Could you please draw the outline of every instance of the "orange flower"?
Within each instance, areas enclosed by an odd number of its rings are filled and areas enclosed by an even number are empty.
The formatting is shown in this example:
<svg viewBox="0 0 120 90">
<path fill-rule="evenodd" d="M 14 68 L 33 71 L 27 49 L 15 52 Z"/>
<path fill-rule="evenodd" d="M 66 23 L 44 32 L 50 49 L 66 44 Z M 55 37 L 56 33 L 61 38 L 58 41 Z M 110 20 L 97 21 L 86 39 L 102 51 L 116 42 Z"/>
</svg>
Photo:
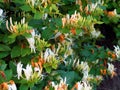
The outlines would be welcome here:
<svg viewBox="0 0 120 90">
<path fill-rule="evenodd" d="M 116 72 L 113 71 L 111 75 L 111 78 L 114 78 L 112 77 L 117 76 Z"/>
<path fill-rule="evenodd" d="M 100 71 L 102 75 L 106 75 L 107 71 L 106 73 L 106 69 L 101 69 Z"/>
<path fill-rule="evenodd" d="M 38 67 L 42 70 L 44 62 L 44 61 L 39 55 L 37 63 L 36 61 L 35 63 L 33 58 L 31 61 L 31 65 L 34 67 Z"/>
<path fill-rule="evenodd" d="M 108 56 L 112 57 L 113 60 L 116 59 L 116 54 L 109 51 L 107 52 Z"/>
<path fill-rule="evenodd" d="M 74 35 L 76 35 L 76 30 L 77 29 L 73 28 L 69 31 Z"/>
<path fill-rule="evenodd" d="M 8 90 L 8 84 L 6 82 L 2 82 L 4 83 L 0 84 L 0 90 Z"/>
<path fill-rule="evenodd" d="M 62 27 L 64 28 L 65 25 L 67 21 L 66 18 L 62 18 Z"/>
<path fill-rule="evenodd" d="M 45 63 L 43 58 L 39 57 L 38 60 L 38 64 L 41 70 L 43 67 L 44 62 Z"/>
<path fill-rule="evenodd" d="M 62 34 L 58 37 L 60 42 L 62 42 L 66 39 L 65 38 L 64 34 Z"/>
<path fill-rule="evenodd" d="M 78 83 L 77 83 L 73 86 L 72 90 L 78 89 Z"/>
<path fill-rule="evenodd" d="M 111 55 L 113 60 L 116 59 L 116 54 L 112 53 L 114 54 Z"/>
<path fill-rule="evenodd" d="M 9 83 L 12 84 L 10 85 L 15 84 L 13 80 L 10 80 Z"/>
<path fill-rule="evenodd" d="M 108 11 L 107 14 L 110 18 L 111 17 L 115 16 L 115 15 L 114 11 Z"/>
<path fill-rule="evenodd" d="M 113 54 L 109 51 L 106 53 L 109 55 Z"/>
</svg>

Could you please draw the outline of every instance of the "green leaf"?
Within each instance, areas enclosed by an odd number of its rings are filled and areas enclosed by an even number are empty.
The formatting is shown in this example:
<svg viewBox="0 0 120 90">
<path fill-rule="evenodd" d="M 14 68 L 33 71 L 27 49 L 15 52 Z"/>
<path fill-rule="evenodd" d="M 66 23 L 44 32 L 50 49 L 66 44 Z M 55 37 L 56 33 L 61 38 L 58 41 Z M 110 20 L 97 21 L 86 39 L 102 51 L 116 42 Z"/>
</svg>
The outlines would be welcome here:
<svg viewBox="0 0 120 90">
<path fill-rule="evenodd" d="M 21 56 L 23 57 L 27 55 L 31 54 L 31 52 L 30 48 L 22 48 L 21 51 Z"/>
<path fill-rule="evenodd" d="M 91 54 L 89 50 L 84 50 L 81 52 L 82 56 L 83 56 L 87 57 L 91 55 L 89 54 Z"/>
<path fill-rule="evenodd" d="M 43 17 L 43 13 L 37 12 L 34 14 L 34 19 L 41 19 Z"/>
<path fill-rule="evenodd" d="M 11 80 L 13 73 L 12 75 L 12 70 L 6 70 L 5 73 L 6 76 L 8 81 Z"/>
<path fill-rule="evenodd" d="M 5 62 L 1 60 L 0 61 L 0 70 L 4 71 L 6 69 L 7 65 L 6 63 L 5 65 Z"/>
<path fill-rule="evenodd" d="M 31 11 L 31 7 L 28 5 L 24 5 L 20 7 L 23 11 Z"/>
<path fill-rule="evenodd" d="M 51 72 L 51 67 L 47 67 L 45 68 L 48 74 L 49 73 Z"/>
<path fill-rule="evenodd" d="M 9 55 L 9 52 L 0 52 L 0 58 L 3 58 Z"/>
<path fill-rule="evenodd" d="M 27 86 L 29 85 L 23 84 L 20 85 L 20 90 L 28 90 L 29 87 Z"/>
<path fill-rule="evenodd" d="M 10 51 L 11 50 L 7 45 L 1 44 L 0 45 L 0 51 Z"/>
<path fill-rule="evenodd" d="M 16 46 L 12 49 L 11 54 L 12 59 L 13 58 L 17 57 L 21 55 L 21 48 L 18 46 Z"/>
<path fill-rule="evenodd" d="M 16 63 L 12 61 L 10 61 L 9 64 L 9 66 L 13 72 L 13 74 L 16 74 Z"/>
<path fill-rule="evenodd" d="M 28 33 L 24 33 L 23 36 L 25 36 L 27 38 L 31 38 L 32 36 L 32 35 Z"/>
<path fill-rule="evenodd" d="M 67 84 L 72 85 L 72 83 L 77 81 L 82 79 L 81 78 L 79 75 L 77 75 L 79 74 L 74 71 L 69 71 L 65 72 L 67 71 L 58 70 L 58 72 L 62 77 L 64 80 L 65 76 L 67 80 L 66 81 Z"/>
</svg>

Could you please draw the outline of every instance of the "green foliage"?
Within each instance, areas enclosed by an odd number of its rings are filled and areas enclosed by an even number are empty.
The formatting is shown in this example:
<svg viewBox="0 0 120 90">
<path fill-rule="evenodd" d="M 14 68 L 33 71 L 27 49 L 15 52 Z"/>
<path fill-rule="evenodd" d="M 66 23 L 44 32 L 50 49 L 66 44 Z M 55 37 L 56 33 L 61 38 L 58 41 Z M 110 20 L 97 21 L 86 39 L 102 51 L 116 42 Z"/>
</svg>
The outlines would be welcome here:
<svg viewBox="0 0 120 90">
<path fill-rule="evenodd" d="M 63 85 L 68 87 L 64 90 L 70 90 L 79 82 L 85 79 L 84 74 L 87 72 L 88 75 L 86 75 L 88 83 L 93 87 L 92 90 L 95 90 L 97 85 L 99 85 L 102 79 L 96 76 L 105 76 L 113 74 L 114 70 L 110 73 L 108 64 L 117 59 L 119 60 L 119 54 L 120 50 L 116 46 L 117 50 L 110 50 L 102 46 L 96 45 L 96 41 L 100 39 L 105 38 L 100 31 L 102 24 L 106 24 L 112 26 L 115 33 L 116 37 L 114 41 L 115 44 L 120 46 L 120 31 L 119 33 L 120 27 L 119 23 L 120 17 L 120 0 L 116 3 L 110 0 L 103 0 L 104 2 L 103 4 L 102 0 L 91 0 L 93 1 L 85 0 L 80 0 L 82 2 L 78 2 L 79 0 L 0 0 L 0 60 L 0 90 L 2 84 L 5 83 L 10 85 L 10 81 L 14 80 L 19 90 L 54 90 L 56 85 L 57 87 L 62 81 Z M 21 67 L 17 64 L 21 62 L 22 69 L 20 79 L 18 78 L 18 74 L 17 69 Z M 25 72 L 29 73 L 28 76 L 31 75 L 29 80 L 26 79 Z M 27 71 L 24 70 L 28 68 L 27 65 L 31 65 Z M 31 74 L 29 71 L 31 66 L 32 71 L 33 70 Z M 101 25 L 97 27 L 97 25 Z M 45 50 L 50 49 L 47 51 Z M 54 87 L 53 82 L 55 85 Z"/>
</svg>

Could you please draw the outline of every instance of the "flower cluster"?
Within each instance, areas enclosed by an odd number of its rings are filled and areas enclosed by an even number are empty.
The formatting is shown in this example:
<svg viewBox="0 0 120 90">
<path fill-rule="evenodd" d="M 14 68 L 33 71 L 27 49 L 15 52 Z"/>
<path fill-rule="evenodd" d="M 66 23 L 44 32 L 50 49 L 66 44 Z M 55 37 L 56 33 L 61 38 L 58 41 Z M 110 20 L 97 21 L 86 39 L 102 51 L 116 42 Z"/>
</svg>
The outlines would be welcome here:
<svg viewBox="0 0 120 90">
<path fill-rule="evenodd" d="M 15 84 L 13 80 L 8 81 L 10 82 L 4 82 L 0 84 L 0 90 L 17 90 L 16 84 Z"/>
<path fill-rule="evenodd" d="M 26 68 L 23 68 L 23 63 L 22 65 L 20 61 L 17 65 L 17 73 L 18 79 L 22 79 L 21 78 L 31 82 L 35 80 L 35 81 L 40 79 L 42 76 L 41 72 L 42 74 L 42 72 L 40 68 L 36 66 L 35 68 L 34 66 L 34 71 L 31 65 L 29 64 L 27 64 Z M 23 72 L 25 73 L 22 73 Z"/>
<path fill-rule="evenodd" d="M 61 79 L 59 84 L 55 84 L 54 82 L 51 82 L 52 86 L 54 89 L 55 90 L 68 90 L 67 87 L 68 89 L 68 84 L 66 84 L 66 77 L 63 81 L 63 79 Z"/>
<path fill-rule="evenodd" d="M 118 46 L 114 46 L 115 50 L 114 48 L 114 51 L 118 59 L 120 58 L 120 47 Z"/>
<path fill-rule="evenodd" d="M 90 84 L 88 84 L 88 83 L 84 81 L 79 81 L 81 82 L 77 82 L 73 88 L 72 89 L 72 90 L 76 89 L 77 90 L 92 90 L 92 86 L 91 88 Z"/>
<path fill-rule="evenodd" d="M 81 17 L 80 13 L 76 13 L 76 10 L 75 12 L 72 16 L 71 14 L 71 18 L 69 14 L 66 15 L 66 17 L 62 18 L 62 25 L 63 29 L 66 25 L 71 25 L 71 26 L 79 24 L 78 23 L 78 22 L 81 18 Z"/>
<path fill-rule="evenodd" d="M 9 31 L 12 33 L 15 33 L 21 35 L 25 33 L 30 33 L 32 28 L 29 26 L 28 27 L 28 23 L 25 23 L 25 18 L 22 19 L 21 22 L 17 23 L 19 22 L 15 22 L 13 25 L 12 18 L 10 16 L 10 27 L 8 24 L 8 19 L 6 22 L 6 27 L 8 30 Z"/>
<path fill-rule="evenodd" d="M 67 14 L 66 17 L 62 18 L 62 27 L 65 28 L 69 29 L 72 34 L 75 35 L 76 35 L 76 32 L 80 32 L 77 34 L 81 36 L 88 35 L 90 39 L 90 37 L 97 39 L 96 38 L 100 37 L 101 33 L 101 32 L 96 30 L 94 27 L 95 24 L 100 23 L 102 22 L 96 21 L 96 19 L 91 16 L 84 17 L 79 14 L 81 13 L 77 13 L 75 10 L 75 13 L 70 16 L 71 15 Z M 77 31 L 78 30 L 80 31 Z"/>
</svg>

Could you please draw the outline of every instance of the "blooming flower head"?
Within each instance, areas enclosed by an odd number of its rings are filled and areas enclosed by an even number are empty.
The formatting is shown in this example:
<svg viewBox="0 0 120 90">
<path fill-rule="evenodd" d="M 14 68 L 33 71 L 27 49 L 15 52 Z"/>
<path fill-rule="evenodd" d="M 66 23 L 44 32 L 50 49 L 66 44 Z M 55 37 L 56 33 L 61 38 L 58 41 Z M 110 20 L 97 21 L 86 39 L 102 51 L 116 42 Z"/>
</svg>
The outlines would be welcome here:
<svg viewBox="0 0 120 90">
<path fill-rule="evenodd" d="M 17 88 L 15 82 L 12 80 L 8 81 L 10 82 L 4 82 L 0 84 L 0 90 L 17 90 Z"/>
<path fill-rule="evenodd" d="M 18 74 L 17 76 L 18 76 L 18 79 L 20 79 L 21 76 L 21 79 L 24 79 L 28 81 L 31 81 L 32 80 L 34 81 L 34 80 L 38 80 L 43 75 L 40 73 L 43 72 L 41 70 L 40 67 L 36 66 L 34 68 L 32 68 L 32 65 L 29 64 L 27 64 L 26 68 L 22 68 L 23 64 L 21 64 L 21 62 L 18 63 L 18 65 L 17 65 L 17 74 Z M 22 71 L 23 71 L 23 74 Z M 19 72 L 20 71 L 20 72 Z M 23 75 L 24 74 L 24 75 Z"/>
<path fill-rule="evenodd" d="M 17 65 L 17 72 L 18 78 L 19 80 L 22 75 L 22 69 L 23 63 L 22 65 L 20 61 Z"/>
<path fill-rule="evenodd" d="M 72 89 L 72 90 L 76 89 L 77 90 L 92 90 L 92 88 L 88 82 L 84 81 L 79 81 L 81 82 L 77 82 L 73 88 Z"/>
<path fill-rule="evenodd" d="M 8 85 L 9 89 L 7 90 L 17 90 L 16 84 L 15 84 L 13 80 L 10 80 Z"/>
<path fill-rule="evenodd" d="M 55 90 L 67 90 L 68 84 L 66 84 L 66 77 L 63 81 L 63 79 L 61 79 L 59 84 L 55 85 L 55 84 L 56 83 L 52 82 L 52 86 L 54 89 Z"/>
<path fill-rule="evenodd" d="M 118 46 L 114 46 L 115 50 L 114 48 L 115 55 L 116 53 L 117 58 L 120 58 L 120 47 Z"/>
<path fill-rule="evenodd" d="M 48 60 L 49 62 L 49 58 L 53 57 L 54 56 L 55 56 L 54 52 L 49 48 L 47 48 L 44 54 L 44 60 L 47 61 Z"/>
<path fill-rule="evenodd" d="M 96 31 L 94 28 L 91 32 L 92 37 L 94 38 L 98 38 L 100 36 L 101 32 L 100 31 Z"/>
<path fill-rule="evenodd" d="M 108 63 L 108 72 L 110 73 L 111 77 L 116 76 L 116 72 L 115 71 L 116 69 L 113 64 Z"/>
<path fill-rule="evenodd" d="M 26 67 L 26 69 L 23 69 L 26 79 L 26 80 L 30 80 L 30 78 L 33 73 L 31 65 L 28 64 Z"/>
</svg>

